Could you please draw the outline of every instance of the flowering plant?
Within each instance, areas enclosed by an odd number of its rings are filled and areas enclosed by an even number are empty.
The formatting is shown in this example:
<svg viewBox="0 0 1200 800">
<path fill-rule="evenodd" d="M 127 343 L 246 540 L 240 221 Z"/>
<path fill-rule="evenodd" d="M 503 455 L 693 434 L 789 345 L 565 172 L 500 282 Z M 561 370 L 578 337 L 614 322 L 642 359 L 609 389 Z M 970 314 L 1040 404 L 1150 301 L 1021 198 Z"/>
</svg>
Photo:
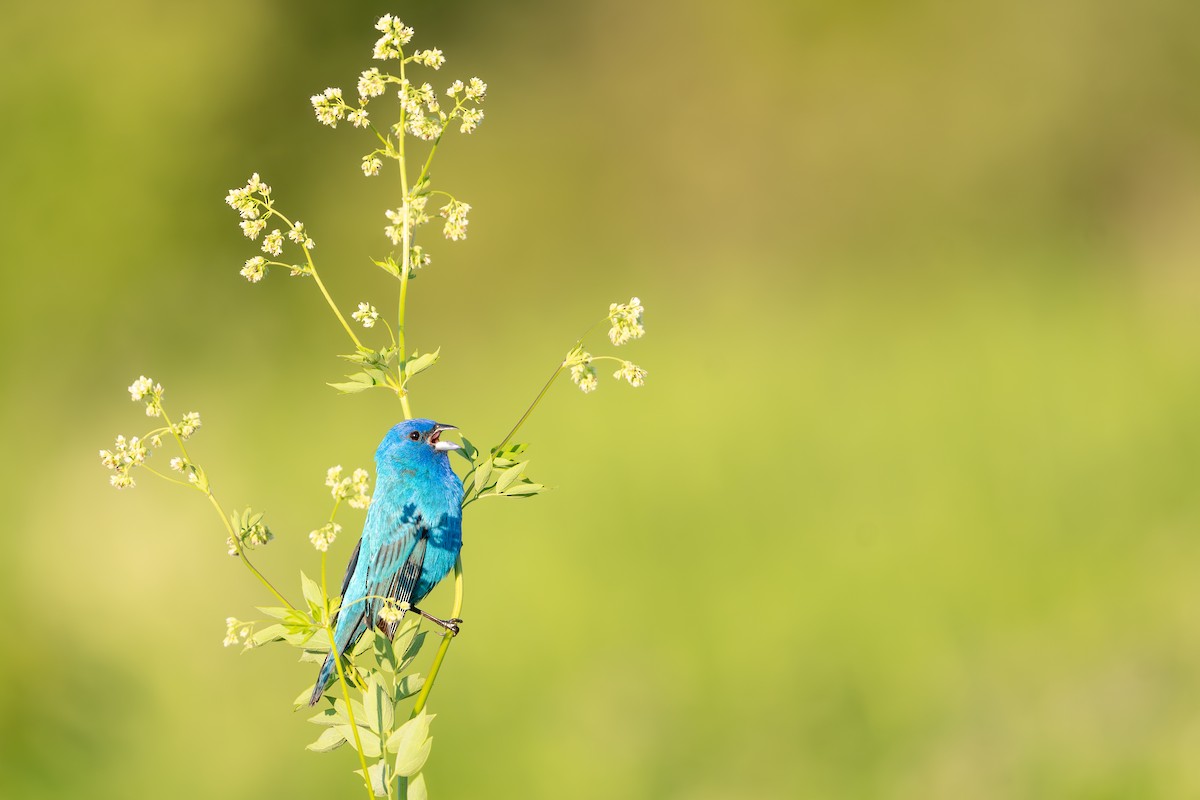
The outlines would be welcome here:
<svg viewBox="0 0 1200 800">
<path fill-rule="evenodd" d="M 447 61 L 440 49 L 408 49 L 415 32 L 391 14 L 376 22 L 375 59 L 395 64 L 393 71 L 372 67 L 359 74 L 356 97 L 348 103 L 341 89 L 328 88 L 310 98 L 318 121 L 333 128 L 343 121 L 374 134 L 375 147 L 361 158 L 361 171 L 369 178 L 380 174 L 393 161 L 400 176 L 400 205 L 385 211 L 384 235 L 393 249 L 372 262 L 397 280 L 394 325 L 371 301 L 361 301 L 347 319 L 322 280 L 313 256 L 316 244 L 307 226 L 281 212 L 271 189 L 256 172 L 243 186 L 229 191 L 225 202 L 239 214 L 242 234 L 258 243 L 262 254 L 246 259 L 240 273 L 251 283 L 261 283 L 273 268 L 286 269 L 291 276 L 312 280 L 354 348 L 340 357 L 356 366 L 344 380 L 329 385 L 346 395 L 379 387 L 398 396 L 404 418 L 412 419 L 410 397 L 413 378 L 438 363 L 439 351 L 408 353 L 405 316 L 411 280 L 417 270 L 430 267 L 432 257 L 416 239 L 436 208 L 446 240 L 466 239 L 471 205 L 432 185 L 429 169 L 448 130 L 472 135 L 483 121 L 487 85 L 478 78 L 455 80 L 441 93 L 410 76 L 418 67 L 438 72 Z M 247 508 L 230 511 L 219 501 L 207 472 L 188 449 L 192 436 L 202 427 L 199 413 L 187 412 L 174 421 L 164 403 L 164 386 L 143 375 L 128 388 L 131 396 L 157 423 L 140 437 L 117 436 L 114 448 L 99 451 L 114 488 L 131 488 L 138 469 L 200 493 L 218 514 L 226 534 L 226 547 L 279 603 L 258 609 L 266 618 L 250 621 L 227 617 L 224 644 L 248 649 L 275 642 L 300 648 L 302 661 L 322 662 L 331 649 L 339 600 L 327 587 L 327 555 L 343 529 L 336 517 L 343 504 L 360 511 L 372 502 L 369 471 L 332 466 L 323 480 L 332 498 L 330 514 L 307 535 L 319 558 L 319 581 L 301 573 L 302 602 L 292 602 L 251 560 L 251 553 L 275 539 L 263 513 Z M 335 659 L 338 697 L 325 696 L 320 712 L 310 720 L 324 728 L 309 748 L 323 753 L 348 745 L 355 753 L 367 795 L 415 798 L 427 795 L 422 768 L 430 754 L 428 697 L 457 626 L 441 631 L 441 642 L 425 676 L 411 669 L 426 639 L 419 617 L 389 603 L 379 614 L 386 626 L 373 626 L 343 659 Z M 598 388 L 597 362 L 610 361 L 617 365 L 614 377 L 636 387 L 644 385 L 647 371 L 619 357 L 588 353 L 581 338 L 572 346 L 521 417 L 500 443 L 484 452 L 463 436 L 463 508 L 484 497 L 528 497 L 547 490 L 527 477 L 526 445 L 513 439 L 562 371 L 586 394 Z M 642 303 L 635 296 L 627 303 L 612 303 L 605 318 L 611 343 L 617 347 L 644 336 Z M 461 613 L 463 576 L 461 558 L 454 565 L 455 598 L 452 619 Z M 166 471 L 152 467 L 151 455 L 162 448 L 175 449 Z M 400 101 L 393 117 L 377 108 L 388 95 Z M 312 689 L 307 685 L 296 699 L 297 707 L 306 705 Z"/>
</svg>

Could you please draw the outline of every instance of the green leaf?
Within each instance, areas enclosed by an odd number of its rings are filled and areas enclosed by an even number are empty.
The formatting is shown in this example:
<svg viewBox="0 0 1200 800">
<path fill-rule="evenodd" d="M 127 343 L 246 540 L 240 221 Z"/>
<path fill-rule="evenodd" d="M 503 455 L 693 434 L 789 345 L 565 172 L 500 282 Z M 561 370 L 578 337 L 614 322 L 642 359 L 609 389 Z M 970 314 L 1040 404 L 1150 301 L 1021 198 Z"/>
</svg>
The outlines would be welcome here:
<svg viewBox="0 0 1200 800">
<path fill-rule="evenodd" d="M 473 462 L 475 461 L 475 457 L 478 453 L 478 449 L 473 444 L 467 437 L 461 435 L 462 447 L 460 452 Z"/>
<path fill-rule="evenodd" d="M 270 617 L 283 620 L 294 610 L 284 607 L 256 607 L 260 612 Z"/>
<path fill-rule="evenodd" d="M 369 758 L 378 757 L 381 753 L 380 741 L 378 735 L 360 725 L 357 726 L 363 754 Z M 349 724 L 335 725 L 328 730 L 336 731 L 353 747 L 357 749 L 354 738 L 353 728 Z"/>
<path fill-rule="evenodd" d="M 428 794 L 423 772 L 410 780 L 407 789 L 406 800 L 428 800 Z"/>
<path fill-rule="evenodd" d="M 429 755 L 433 743 L 429 735 L 429 727 L 435 716 L 424 711 L 406 722 L 387 739 L 386 748 L 389 752 L 396 752 L 395 773 L 401 776 L 411 777 L 421 770 Z"/>
<path fill-rule="evenodd" d="M 502 493 L 506 497 L 520 497 L 531 496 L 548 491 L 548 488 L 541 484 L 529 482 L 524 482 L 510 487 Z"/>
<path fill-rule="evenodd" d="M 386 762 L 382 760 L 369 766 L 367 774 L 370 780 L 374 796 L 379 797 L 388 797 L 388 789 L 384 781 L 384 770 Z M 355 770 L 356 774 L 362 775 L 362 769 Z"/>
<path fill-rule="evenodd" d="M 377 674 L 372 674 L 368 679 L 365 691 L 363 693 L 363 703 L 366 713 L 365 725 L 377 733 L 385 731 L 390 731 L 394 723 L 394 706 L 390 693 L 386 690 Z"/>
<path fill-rule="evenodd" d="M 420 632 L 414 636 L 402 655 L 398 671 L 402 671 L 406 669 L 419 652 L 427 636 L 427 632 Z"/>
<path fill-rule="evenodd" d="M 382 262 L 377 260 L 372 259 L 373 264 L 396 277 L 400 277 L 400 267 L 396 263 L 393 258 L 390 256 Z"/>
<path fill-rule="evenodd" d="M 481 464 L 476 470 L 474 476 L 474 488 L 476 495 L 481 494 L 483 490 L 487 485 L 493 470 L 493 459 L 489 459 Z"/>
<path fill-rule="evenodd" d="M 384 383 L 384 374 L 379 370 L 369 370 L 369 371 L 352 374 L 347 376 L 348 382 L 326 384 L 342 393 L 357 393 Z"/>
<path fill-rule="evenodd" d="M 529 461 L 523 461 L 504 471 L 498 478 L 496 482 L 496 489 L 497 493 L 502 493 L 511 485 L 520 478 L 524 468 L 528 465 Z"/>
<path fill-rule="evenodd" d="M 319 618 L 324 606 L 324 602 L 321 590 L 318 584 L 302 572 L 302 584 L 303 594 L 306 600 L 309 604 L 314 616 Z"/>
<path fill-rule="evenodd" d="M 257 646 L 276 640 L 284 639 L 287 634 L 287 629 L 282 625 L 278 624 L 274 624 L 255 632 L 250 640 Z"/>
<path fill-rule="evenodd" d="M 399 683 L 396 689 L 396 698 L 397 702 L 415 694 L 420 691 L 425 682 L 425 678 L 418 673 L 410 673 L 403 678 Z"/>
<path fill-rule="evenodd" d="M 339 715 L 333 707 L 327 707 L 317 714 L 308 719 L 309 723 L 328 726 L 340 723 L 346 723 L 345 719 Z M 305 690 L 301 697 L 306 705 L 308 700 L 311 696 L 311 690 Z"/>
<path fill-rule="evenodd" d="M 318 739 L 308 745 L 306 749 L 318 752 L 330 752 L 345 744 L 347 740 L 341 731 L 341 727 L 349 728 L 347 726 L 329 727 L 322 732 Z"/>
<path fill-rule="evenodd" d="M 407 382 L 420 373 L 426 370 L 435 364 L 438 360 L 440 356 L 440 348 L 430 353 L 416 356 L 404 364 L 404 378 L 403 383 L 407 384 Z"/>
</svg>

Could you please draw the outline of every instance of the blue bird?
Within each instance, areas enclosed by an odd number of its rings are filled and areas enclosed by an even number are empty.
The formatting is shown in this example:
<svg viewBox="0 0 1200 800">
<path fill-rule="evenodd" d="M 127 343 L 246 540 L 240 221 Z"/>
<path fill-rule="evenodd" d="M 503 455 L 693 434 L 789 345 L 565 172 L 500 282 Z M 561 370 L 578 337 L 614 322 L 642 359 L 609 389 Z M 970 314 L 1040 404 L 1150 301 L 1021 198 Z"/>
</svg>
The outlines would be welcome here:
<svg viewBox="0 0 1200 800">
<path fill-rule="evenodd" d="M 361 537 L 352 554 L 340 592 L 342 600 L 334 625 L 335 650 L 326 657 L 318 676 L 309 705 L 318 703 L 335 668 L 335 658 L 351 649 L 367 629 L 378 627 L 390 640 L 399 623 L 378 618 L 389 597 L 404 610 L 411 604 L 416 612 L 456 634 L 460 620 L 440 620 L 414 608 L 450 571 L 461 549 L 462 483 L 451 469 L 448 452 L 460 446 L 440 439 L 440 434 L 455 427 L 423 418 L 401 421 L 387 432 L 376 452 L 376 485 Z"/>
</svg>

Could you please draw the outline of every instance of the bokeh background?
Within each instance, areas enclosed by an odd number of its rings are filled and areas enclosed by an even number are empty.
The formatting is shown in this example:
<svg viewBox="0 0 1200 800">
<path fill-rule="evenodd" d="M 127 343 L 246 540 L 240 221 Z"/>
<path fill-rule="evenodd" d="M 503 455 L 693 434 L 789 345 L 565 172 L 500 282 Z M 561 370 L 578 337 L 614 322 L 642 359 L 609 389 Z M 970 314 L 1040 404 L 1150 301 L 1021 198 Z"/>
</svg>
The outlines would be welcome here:
<svg viewBox="0 0 1200 800">
<path fill-rule="evenodd" d="M 435 749 L 426 773 L 434 797 L 657 798 L 1172 798 L 1200 796 L 1200 499 L 1200 226 L 1200 6 L 1186 0 L 1015 2 L 646 2 L 80 3 L 12 5 L 0 30 L 7 99 L 0 133 L 5 541 L 0 567 L 5 661 L 0 669 L 0 796 L 16 798 L 356 797 L 350 752 L 318 757 L 301 749 L 318 732 L 289 706 L 314 671 L 280 648 L 240 655 L 221 646 L 225 616 L 252 617 L 265 595 L 225 554 L 217 521 L 199 497 L 144 478 L 133 492 L 112 492 L 95 452 L 146 423 L 124 388 L 141 373 L 165 383 L 172 408 L 203 413 L 195 447 L 226 505 L 265 508 L 278 538 L 257 560 L 295 595 L 297 570 L 317 564 L 305 534 L 326 514 L 325 468 L 365 465 L 399 408 L 383 394 L 341 398 L 321 384 L 339 377 L 343 337 L 311 284 L 277 273 L 251 287 L 236 272 L 253 252 L 222 197 L 258 170 L 317 238 L 320 269 L 344 308 L 364 298 L 391 308 L 391 283 L 365 259 L 385 253 L 383 208 L 397 205 L 394 187 L 358 173 L 366 135 L 316 124 L 307 97 L 328 85 L 350 87 L 369 59 L 375 17 L 394 10 L 449 57 L 443 80 L 480 75 L 492 86 L 481 131 L 444 147 L 434 179 L 476 207 L 466 243 L 433 245 L 435 264 L 413 285 L 413 340 L 445 359 L 415 387 L 415 410 L 456 424 L 481 444 L 499 440 L 575 336 L 614 301 L 642 297 L 649 335 L 627 351 L 651 376 L 637 392 L 606 379 L 592 397 L 560 384 L 527 427 L 535 478 L 560 488 L 541 499 L 474 506 L 467 519 L 465 628 L 433 693 Z M 354 540 L 345 534 L 332 551 L 339 570 Z"/>
</svg>

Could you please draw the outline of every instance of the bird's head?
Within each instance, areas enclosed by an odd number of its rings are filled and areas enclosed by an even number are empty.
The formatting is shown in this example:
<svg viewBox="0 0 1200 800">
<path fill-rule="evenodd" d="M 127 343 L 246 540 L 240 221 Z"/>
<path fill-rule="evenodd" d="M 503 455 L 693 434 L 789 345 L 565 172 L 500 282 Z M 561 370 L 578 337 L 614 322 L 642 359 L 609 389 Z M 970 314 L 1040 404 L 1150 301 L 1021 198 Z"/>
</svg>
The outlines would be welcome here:
<svg viewBox="0 0 1200 800">
<path fill-rule="evenodd" d="M 443 441 L 439 438 L 444 431 L 457 429 L 452 425 L 437 423 L 428 419 L 411 419 L 399 423 L 389 430 L 382 441 L 376 453 L 376 461 L 402 461 L 414 463 L 440 458 L 445 459 L 448 451 L 460 449 L 459 445 L 449 441 Z"/>
</svg>

